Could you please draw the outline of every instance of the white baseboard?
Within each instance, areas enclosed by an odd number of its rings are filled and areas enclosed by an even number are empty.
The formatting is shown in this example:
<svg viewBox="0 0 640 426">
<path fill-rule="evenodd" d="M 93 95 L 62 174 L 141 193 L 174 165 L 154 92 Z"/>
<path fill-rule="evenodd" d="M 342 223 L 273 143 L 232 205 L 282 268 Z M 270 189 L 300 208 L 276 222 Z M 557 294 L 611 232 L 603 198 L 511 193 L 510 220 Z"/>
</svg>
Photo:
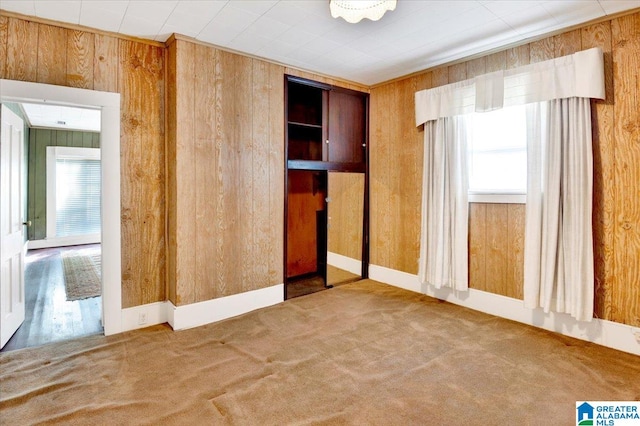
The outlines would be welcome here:
<svg viewBox="0 0 640 426">
<path fill-rule="evenodd" d="M 335 253 L 331 252 L 327 252 L 327 264 L 352 273 L 357 275 L 361 275 L 362 271 L 362 261 L 345 256 Z"/>
<path fill-rule="evenodd" d="M 168 312 L 171 304 L 168 302 L 158 302 L 122 309 L 121 314 L 122 332 L 148 327 L 152 325 L 161 324 L 168 322 Z"/>
<path fill-rule="evenodd" d="M 167 302 L 168 306 L 167 311 L 167 320 L 174 330 L 181 330 L 219 321 L 228 318 L 240 315 L 244 313 L 283 302 L 284 298 L 284 284 L 278 284 L 273 286 L 265 288 L 219 298 L 201 302 L 175 307 L 171 302 Z"/>
<path fill-rule="evenodd" d="M 98 234 L 85 235 L 81 236 L 59 237 L 48 238 L 37 240 L 28 240 L 28 250 L 56 247 L 60 247 L 76 245 L 101 243 L 101 236 L 98 232 Z"/>
<path fill-rule="evenodd" d="M 466 292 L 456 292 L 451 289 L 436 289 L 431 286 L 421 284 L 417 276 L 403 272 L 375 265 L 369 265 L 369 278 L 381 282 L 405 289 L 423 294 L 458 305 L 565 335 L 637 355 L 640 355 L 640 328 L 601 319 L 594 319 L 590 322 L 579 322 L 567 314 L 561 314 L 552 312 L 545 314 L 542 309 L 531 310 L 524 307 L 523 301 L 495 294 L 473 289 Z"/>
</svg>

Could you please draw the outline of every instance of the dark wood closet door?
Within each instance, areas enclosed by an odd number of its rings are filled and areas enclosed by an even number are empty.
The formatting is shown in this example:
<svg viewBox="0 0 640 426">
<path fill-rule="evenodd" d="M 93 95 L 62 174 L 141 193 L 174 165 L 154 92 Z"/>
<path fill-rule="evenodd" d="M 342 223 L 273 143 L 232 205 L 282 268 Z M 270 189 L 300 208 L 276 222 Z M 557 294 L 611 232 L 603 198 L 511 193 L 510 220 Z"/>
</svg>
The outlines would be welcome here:
<svg viewBox="0 0 640 426">
<path fill-rule="evenodd" d="M 362 96 L 333 89 L 329 94 L 328 121 L 328 161 L 342 163 L 365 163 L 366 126 L 366 98 Z"/>
</svg>

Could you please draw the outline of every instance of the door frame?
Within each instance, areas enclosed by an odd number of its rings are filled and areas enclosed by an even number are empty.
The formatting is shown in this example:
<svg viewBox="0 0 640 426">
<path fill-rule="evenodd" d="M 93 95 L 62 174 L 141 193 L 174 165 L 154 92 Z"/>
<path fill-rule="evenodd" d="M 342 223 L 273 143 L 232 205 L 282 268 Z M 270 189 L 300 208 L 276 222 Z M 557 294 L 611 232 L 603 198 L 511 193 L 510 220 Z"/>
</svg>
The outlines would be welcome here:
<svg viewBox="0 0 640 426">
<path fill-rule="evenodd" d="M 120 187 L 120 94 L 107 92 L 37 83 L 0 79 L 0 101 L 20 103 L 25 102 L 40 103 L 97 108 L 101 110 L 101 122 L 100 145 L 102 164 L 101 170 L 102 186 L 101 198 L 102 210 L 102 316 L 105 336 L 123 331 L 122 318 L 121 250 L 121 225 L 120 218 L 121 210 Z"/>
<path fill-rule="evenodd" d="M 370 94 L 327 84 L 284 73 L 284 182 L 283 243 L 283 268 L 284 300 L 288 299 L 287 288 L 288 280 L 287 276 L 288 236 L 289 186 L 289 171 L 296 170 L 303 171 L 322 171 L 326 175 L 328 171 L 360 173 L 364 175 L 364 183 L 363 220 L 362 227 L 363 231 L 361 248 L 362 256 L 361 278 L 366 280 L 369 276 L 369 263 L 370 255 L 369 250 L 370 210 L 370 164 L 369 147 L 370 137 L 369 130 L 370 120 L 369 116 L 370 100 Z M 356 93 L 363 97 L 365 113 L 365 138 L 364 163 L 343 163 L 324 161 L 289 160 L 288 152 L 289 140 L 289 82 L 291 82 L 325 90 L 324 97 L 328 91 L 334 90 L 351 93 Z M 327 136 L 325 129 L 327 125 L 328 112 L 324 106 L 328 103 L 326 96 L 323 100 L 323 141 Z M 326 147 L 323 142 L 323 158 L 325 158 Z M 327 263 L 327 253 L 325 249 L 325 267 Z M 327 237 L 327 232 L 325 228 L 325 241 Z M 326 270 L 324 276 L 326 284 Z"/>
</svg>

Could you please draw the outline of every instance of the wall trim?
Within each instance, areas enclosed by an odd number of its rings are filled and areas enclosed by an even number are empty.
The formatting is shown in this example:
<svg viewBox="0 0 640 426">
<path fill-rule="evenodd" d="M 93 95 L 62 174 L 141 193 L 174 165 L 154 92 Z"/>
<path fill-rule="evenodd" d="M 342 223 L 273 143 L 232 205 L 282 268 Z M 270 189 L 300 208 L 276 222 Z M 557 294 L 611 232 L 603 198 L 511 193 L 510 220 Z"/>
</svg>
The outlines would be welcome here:
<svg viewBox="0 0 640 426">
<path fill-rule="evenodd" d="M 284 301 L 284 284 L 278 284 L 265 288 L 241 293 L 210 300 L 176 307 L 171 302 L 167 302 L 167 322 L 171 325 L 174 330 L 179 330 L 191 328 L 215 322 L 243 314 L 255 310 L 280 303 Z"/>
<path fill-rule="evenodd" d="M 352 273 L 360 276 L 362 272 L 362 261 L 352 258 L 335 253 L 331 252 L 327 252 L 327 264 Z"/>
<path fill-rule="evenodd" d="M 594 319 L 590 322 L 579 322 L 567 314 L 561 314 L 552 312 L 545 314 L 541 308 L 533 310 L 525 308 L 522 300 L 473 289 L 466 292 L 456 292 L 449 288 L 437 289 L 431 286 L 421 284 L 417 276 L 412 274 L 375 265 L 370 265 L 369 270 L 370 279 L 408 290 L 423 294 L 458 305 L 525 324 L 633 354 L 640 355 L 640 328 L 601 319 Z"/>
<path fill-rule="evenodd" d="M 169 302 L 156 302 L 154 303 L 146 304 L 122 309 L 121 316 L 122 332 L 148 327 L 153 325 L 162 324 L 168 322 Z"/>
<path fill-rule="evenodd" d="M 28 250 L 47 248 L 89 244 L 101 243 L 101 233 L 96 234 L 90 234 L 77 236 L 57 237 L 48 238 L 36 240 L 28 240 Z"/>
</svg>

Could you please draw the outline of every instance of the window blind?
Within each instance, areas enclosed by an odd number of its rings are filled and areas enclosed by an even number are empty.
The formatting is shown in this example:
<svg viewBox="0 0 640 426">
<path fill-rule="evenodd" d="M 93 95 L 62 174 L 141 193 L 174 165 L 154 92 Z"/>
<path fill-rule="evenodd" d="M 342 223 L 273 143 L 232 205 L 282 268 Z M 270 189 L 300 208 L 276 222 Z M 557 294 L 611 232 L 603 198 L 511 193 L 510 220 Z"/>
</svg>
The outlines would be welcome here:
<svg viewBox="0 0 640 426">
<path fill-rule="evenodd" d="M 100 204 L 101 182 L 100 160 L 58 158 L 56 162 L 56 237 L 100 233 L 101 227 Z"/>
</svg>

